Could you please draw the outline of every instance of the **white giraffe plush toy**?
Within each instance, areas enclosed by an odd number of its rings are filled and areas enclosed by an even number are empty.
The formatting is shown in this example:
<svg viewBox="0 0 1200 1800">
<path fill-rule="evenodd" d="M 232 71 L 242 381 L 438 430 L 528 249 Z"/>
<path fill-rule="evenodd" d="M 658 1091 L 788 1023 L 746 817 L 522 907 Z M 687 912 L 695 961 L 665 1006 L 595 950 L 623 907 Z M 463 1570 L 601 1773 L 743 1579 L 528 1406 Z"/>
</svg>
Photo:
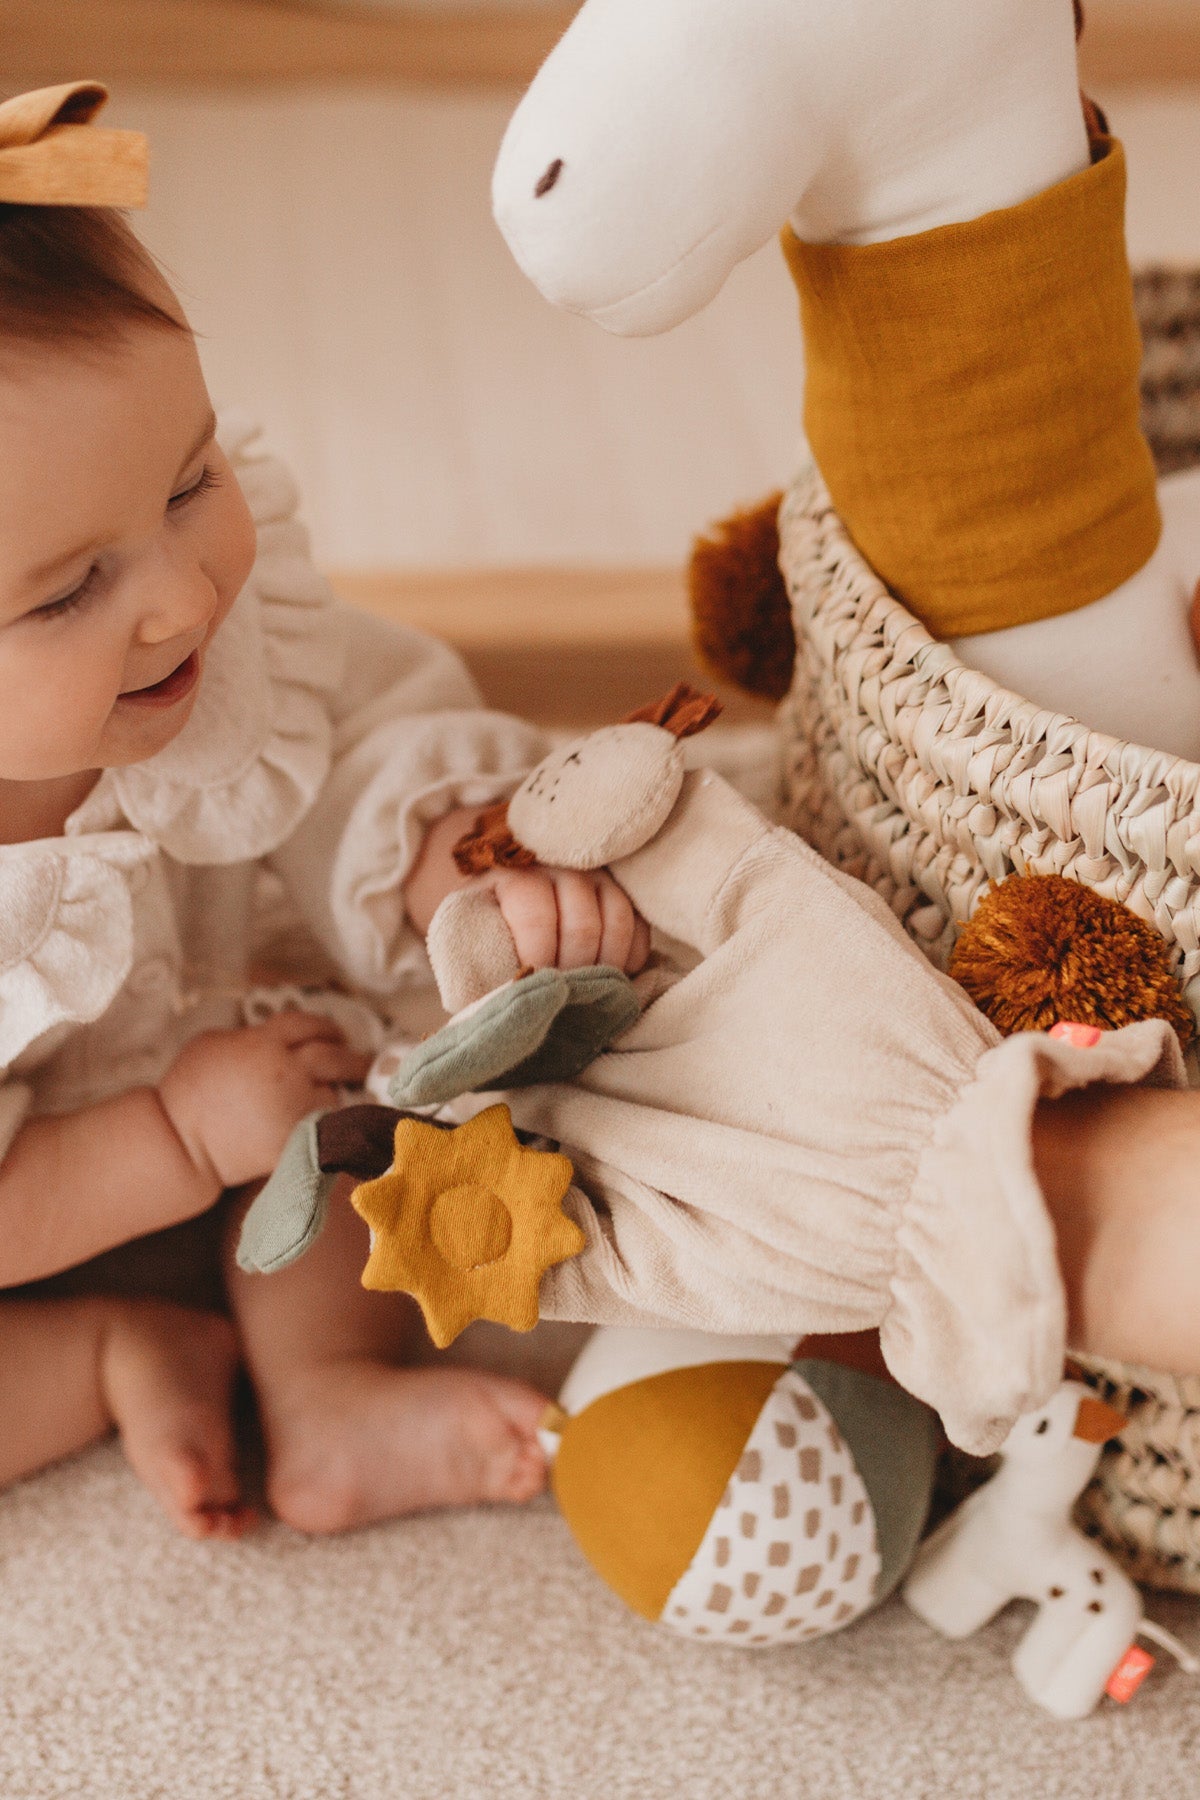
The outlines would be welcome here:
<svg viewBox="0 0 1200 1800">
<path fill-rule="evenodd" d="M 1093 1711 L 1139 1634 L 1164 1642 L 1193 1673 L 1198 1665 L 1174 1640 L 1144 1619 L 1140 1592 L 1103 1549 L 1072 1525 L 1072 1507 L 1093 1474 L 1103 1445 L 1126 1421 L 1082 1383 L 1067 1380 L 1046 1406 L 1021 1418 L 1005 1442 L 1001 1469 L 927 1539 L 902 1590 L 909 1605 L 930 1625 L 952 1639 L 971 1636 L 1015 1598 L 1035 1601 L 1039 1612 L 1014 1652 L 1013 1669 L 1023 1689 L 1039 1705 L 1060 1719 L 1079 1719 Z"/>
<path fill-rule="evenodd" d="M 1200 761 L 1200 675 L 1188 610 L 1200 573 L 1200 475 L 1187 473 L 1156 484 L 1137 420 L 1137 348 L 1123 235 L 1124 157 L 1079 103 L 1072 0 L 587 0 L 514 114 L 494 170 L 495 216 L 520 266 L 548 299 L 623 335 L 665 332 L 708 304 L 736 265 L 783 228 L 804 314 L 808 376 L 806 423 L 813 454 L 854 540 L 888 585 L 967 663 L 1026 697 L 1124 739 Z"/>
</svg>

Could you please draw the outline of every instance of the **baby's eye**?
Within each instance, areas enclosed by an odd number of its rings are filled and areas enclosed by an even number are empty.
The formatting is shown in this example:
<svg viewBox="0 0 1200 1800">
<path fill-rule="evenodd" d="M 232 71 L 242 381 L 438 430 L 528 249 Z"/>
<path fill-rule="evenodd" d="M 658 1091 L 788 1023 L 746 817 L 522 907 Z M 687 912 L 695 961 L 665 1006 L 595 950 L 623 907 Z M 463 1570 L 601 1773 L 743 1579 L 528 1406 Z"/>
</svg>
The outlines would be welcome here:
<svg viewBox="0 0 1200 1800">
<path fill-rule="evenodd" d="M 84 604 L 91 594 L 96 584 L 99 572 L 97 566 L 93 565 L 81 583 L 67 594 L 36 608 L 27 617 L 43 620 L 49 620 L 61 617 L 74 611 Z"/>
<path fill-rule="evenodd" d="M 177 510 L 220 485 L 220 478 L 214 469 L 206 465 L 196 480 L 188 487 L 172 495 L 168 502 L 168 510 Z"/>
</svg>

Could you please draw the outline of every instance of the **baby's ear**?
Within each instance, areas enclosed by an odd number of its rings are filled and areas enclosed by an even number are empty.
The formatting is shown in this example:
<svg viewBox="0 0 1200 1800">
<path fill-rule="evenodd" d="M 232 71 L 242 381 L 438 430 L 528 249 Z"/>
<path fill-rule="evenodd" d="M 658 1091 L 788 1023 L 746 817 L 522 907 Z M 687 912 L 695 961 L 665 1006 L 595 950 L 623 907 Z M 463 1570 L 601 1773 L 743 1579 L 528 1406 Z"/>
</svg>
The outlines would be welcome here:
<svg viewBox="0 0 1200 1800">
<path fill-rule="evenodd" d="M 713 695 L 702 694 L 680 681 L 662 698 L 627 715 L 623 723 L 648 723 L 667 730 L 678 740 L 697 734 L 715 721 L 722 711 L 722 703 Z"/>
<path fill-rule="evenodd" d="M 453 848 L 453 860 L 463 875 L 479 875 L 496 868 L 520 869 L 533 866 L 537 859 L 534 853 L 520 844 L 509 829 L 507 801 L 494 805 L 479 814 L 471 831 L 464 835 Z"/>
</svg>

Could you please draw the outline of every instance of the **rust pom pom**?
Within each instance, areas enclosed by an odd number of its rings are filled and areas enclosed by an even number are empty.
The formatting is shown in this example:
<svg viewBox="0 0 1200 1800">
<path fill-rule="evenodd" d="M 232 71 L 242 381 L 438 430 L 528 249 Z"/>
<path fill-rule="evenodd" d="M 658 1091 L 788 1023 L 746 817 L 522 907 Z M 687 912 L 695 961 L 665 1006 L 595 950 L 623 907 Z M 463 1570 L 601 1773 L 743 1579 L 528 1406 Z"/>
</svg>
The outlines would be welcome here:
<svg viewBox="0 0 1200 1800">
<path fill-rule="evenodd" d="M 695 540 L 690 566 L 690 594 L 695 648 L 702 663 L 720 678 L 753 695 L 780 701 L 791 685 L 796 646 L 788 594 L 778 565 L 779 543 L 777 516 L 782 497 L 778 491 L 753 508 L 735 513 Z"/>
<path fill-rule="evenodd" d="M 957 943 L 949 971 L 1002 1034 L 1047 1030 L 1065 1020 L 1111 1029 L 1152 1017 L 1167 1020 L 1185 1048 L 1194 1034 L 1193 1021 L 1172 966 L 1171 950 L 1158 933 L 1124 906 L 1060 876 L 1009 877 L 982 901 Z"/>
</svg>

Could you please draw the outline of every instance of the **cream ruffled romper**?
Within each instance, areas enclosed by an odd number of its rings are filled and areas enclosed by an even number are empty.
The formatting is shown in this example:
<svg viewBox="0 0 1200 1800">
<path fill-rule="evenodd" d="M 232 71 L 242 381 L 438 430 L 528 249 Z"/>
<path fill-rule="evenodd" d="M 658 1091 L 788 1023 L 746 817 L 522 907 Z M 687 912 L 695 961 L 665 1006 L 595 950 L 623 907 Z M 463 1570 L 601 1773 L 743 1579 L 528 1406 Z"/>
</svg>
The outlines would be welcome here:
<svg viewBox="0 0 1200 1800">
<path fill-rule="evenodd" d="M 428 637 L 371 619 L 339 604 L 311 562 L 294 485 L 282 464 L 260 451 L 252 428 L 229 420 L 220 434 L 255 520 L 258 552 L 250 579 L 212 642 L 197 703 L 187 726 L 165 750 L 141 764 L 106 772 L 59 838 L 0 847 L 0 1155 L 30 1114 L 67 1112 L 162 1076 L 184 1042 L 201 1029 L 241 1023 L 264 941 L 284 920 L 321 946 L 326 968 L 384 1012 L 403 989 L 430 983 L 423 943 L 405 919 L 399 889 L 430 822 L 458 805 L 488 804 L 507 793 L 545 748 L 539 734 L 515 720 L 482 710 L 479 695 L 453 652 Z"/>
</svg>

